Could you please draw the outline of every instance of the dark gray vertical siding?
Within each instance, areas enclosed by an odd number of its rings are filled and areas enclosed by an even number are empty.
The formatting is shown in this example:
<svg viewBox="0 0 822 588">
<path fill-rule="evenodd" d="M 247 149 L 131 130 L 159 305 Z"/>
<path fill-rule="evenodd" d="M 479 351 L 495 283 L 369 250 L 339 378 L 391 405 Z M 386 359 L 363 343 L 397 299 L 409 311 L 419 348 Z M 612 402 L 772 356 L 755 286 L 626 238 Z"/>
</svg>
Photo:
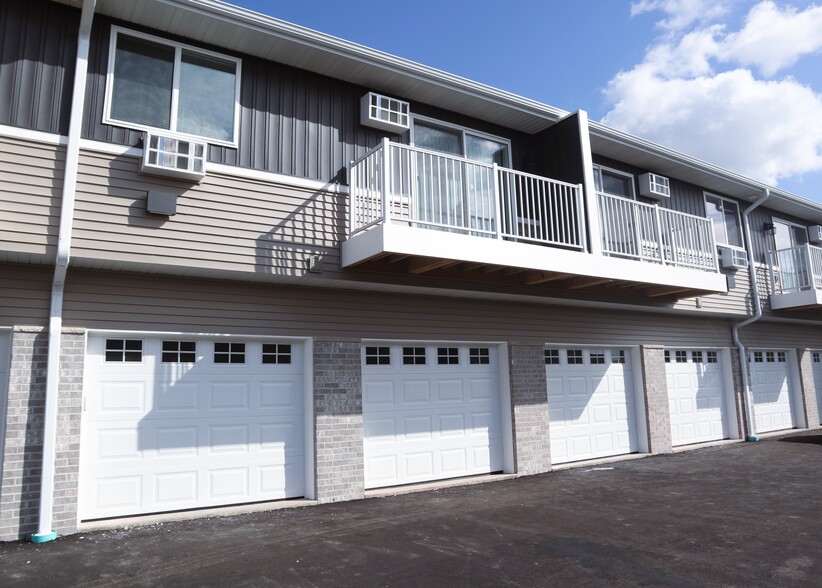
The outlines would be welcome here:
<svg viewBox="0 0 822 588">
<path fill-rule="evenodd" d="M 671 198 L 657 200 L 639 196 L 638 176 L 650 170 L 640 168 L 611 159 L 594 154 L 593 159 L 594 163 L 608 167 L 634 175 L 635 183 L 635 190 L 639 201 L 652 204 L 657 204 L 664 209 L 668 209 L 704 217 L 706 213 L 704 204 L 703 189 L 695 185 L 670 177 Z"/>
<path fill-rule="evenodd" d="M 348 182 L 344 172 L 348 164 L 387 137 L 392 140 L 407 142 L 407 133 L 402 137 L 363 126 L 359 121 L 360 99 L 369 89 L 295 68 L 239 54 L 242 59 L 241 106 L 238 149 L 210 145 L 209 161 L 318 180 Z M 139 145 L 142 133 L 102 124 L 111 21 L 99 15 L 95 20 L 90 56 L 87 100 L 83 134 L 85 138 L 131 146 Z M 526 135 L 421 104 L 413 104 L 411 111 L 512 139 L 515 166 L 521 166 L 529 150 L 529 139 Z"/>
<path fill-rule="evenodd" d="M 579 116 L 575 114 L 566 118 L 536 135 L 533 142 L 535 166 L 534 173 L 555 179 L 576 184 L 583 182 L 584 174 L 579 123 Z"/>
<path fill-rule="evenodd" d="M 50 133 L 67 133 L 79 18 L 79 11 L 42 0 L 4 0 L 0 5 L 0 124 L 8 125 Z"/>
</svg>

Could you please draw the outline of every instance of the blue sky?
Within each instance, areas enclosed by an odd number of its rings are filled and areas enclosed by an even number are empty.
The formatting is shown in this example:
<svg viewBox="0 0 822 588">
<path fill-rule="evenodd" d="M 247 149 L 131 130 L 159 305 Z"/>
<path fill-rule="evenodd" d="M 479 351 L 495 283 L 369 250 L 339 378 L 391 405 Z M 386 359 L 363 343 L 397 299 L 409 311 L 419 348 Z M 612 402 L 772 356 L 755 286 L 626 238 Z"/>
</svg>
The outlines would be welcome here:
<svg viewBox="0 0 822 588">
<path fill-rule="evenodd" d="M 432 1 L 421 0 L 411 3 L 348 1 L 275 2 L 260 0 L 232 0 L 235 4 L 497 87 L 568 110 L 585 109 L 592 118 L 822 203 L 822 6 L 807 1 L 679 0 L 512 0 L 504 5 L 483 0 Z"/>
</svg>

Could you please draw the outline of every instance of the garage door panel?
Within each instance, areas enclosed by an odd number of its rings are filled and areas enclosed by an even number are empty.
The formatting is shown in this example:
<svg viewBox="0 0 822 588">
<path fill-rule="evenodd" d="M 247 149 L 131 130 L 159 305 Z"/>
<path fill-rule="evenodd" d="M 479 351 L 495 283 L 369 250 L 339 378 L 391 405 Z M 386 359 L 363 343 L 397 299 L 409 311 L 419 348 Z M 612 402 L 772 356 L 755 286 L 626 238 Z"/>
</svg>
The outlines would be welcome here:
<svg viewBox="0 0 822 588">
<path fill-rule="evenodd" d="M 366 487 L 371 488 L 419 482 L 495 471 L 502 468 L 501 410 L 499 405 L 496 349 L 487 348 L 487 362 L 470 364 L 469 345 L 448 344 L 450 360 L 459 362 L 442 365 L 438 364 L 438 348 L 447 346 L 415 344 L 386 346 L 390 348 L 390 362 L 368 364 L 367 357 L 378 347 L 365 346 L 363 413 Z M 405 349 L 416 363 L 403 363 Z M 452 348 L 458 348 L 458 356 L 450 353 Z"/>
<path fill-rule="evenodd" d="M 223 364 L 211 360 L 217 341 L 196 338 L 197 362 L 173 363 L 163 352 L 163 339 L 143 336 L 140 362 L 111 362 L 105 357 L 106 337 L 93 336 L 89 340 L 86 393 L 88 410 L 83 415 L 80 519 L 139 514 L 181 508 L 192 508 L 302 496 L 305 482 L 304 413 L 301 345 L 290 343 L 271 344 L 244 340 L 243 363 Z M 111 494 L 123 486 L 131 488 L 122 502 Z"/>
<path fill-rule="evenodd" d="M 548 407 L 552 462 L 557 463 L 628 453 L 637 450 L 635 415 L 631 377 L 625 350 L 615 349 L 579 349 L 546 349 L 546 375 L 548 391 Z"/>
<path fill-rule="evenodd" d="M 674 446 L 706 442 L 728 438 L 730 429 L 724 382 L 724 374 L 719 351 L 704 349 L 679 349 L 666 351 L 666 378 L 669 402 L 672 442 Z"/>
<path fill-rule="evenodd" d="M 793 428 L 795 424 L 793 413 L 793 401 L 791 397 L 790 380 L 790 365 L 787 360 L 787 352 L 775 350 L 765 350 L 761 351 L 751 351 L 749 355 L 749 363 L 752 383 L 752 393 L 754 405 L 754 412 L 757 432 L 767 432 Z"/>
</svg>

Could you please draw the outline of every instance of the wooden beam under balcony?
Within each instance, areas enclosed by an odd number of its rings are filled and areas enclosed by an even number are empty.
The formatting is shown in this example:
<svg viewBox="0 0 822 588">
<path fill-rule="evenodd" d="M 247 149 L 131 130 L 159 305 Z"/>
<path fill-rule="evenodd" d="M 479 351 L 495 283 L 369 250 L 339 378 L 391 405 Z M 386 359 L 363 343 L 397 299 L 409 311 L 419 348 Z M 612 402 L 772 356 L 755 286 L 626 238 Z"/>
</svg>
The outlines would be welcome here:
<svg viewBox="0 0 822 588">
<path fill-rule="evenodd" d="M 446 267 L 456 265 L 460 262 L 459 261 L 430 258 L 414 258 L 408 264 L 407 271 L 412 274 L 420 274 Z"/>
<path fill-rule="evenodd" d="M 606 284 L 614 281 L 613 279 L 596 277 L 580 277 L 578 278 L 573 278 L 568 280 L 564 285 L 566 289 L 573 290 L 582 289 Z"/>
<path fill-rule="evenodd" d="M 534 285 L 567 279 L 571 275 L 566 273 L 558 273 L 536 272 L 531 271 L 522 282 L 526 285 Z"/>
<path fill-rule="evenodd" d="M 661 297 L 670 295 L 685 292 L 692 290 L 691 288 L 673 287 L 669 287 L 661 286 L 659 287 L 649 288 L 645 290 L 645 296 L 652 298 Z"/>
</svg>

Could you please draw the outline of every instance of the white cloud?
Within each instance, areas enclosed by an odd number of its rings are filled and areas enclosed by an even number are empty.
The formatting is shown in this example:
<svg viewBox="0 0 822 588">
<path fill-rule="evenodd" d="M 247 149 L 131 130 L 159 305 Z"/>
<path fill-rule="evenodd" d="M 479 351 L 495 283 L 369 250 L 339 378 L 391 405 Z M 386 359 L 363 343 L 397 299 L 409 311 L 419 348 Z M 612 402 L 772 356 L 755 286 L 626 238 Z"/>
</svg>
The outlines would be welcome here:
<svg viewBox="0 0 822 588">
<path fill-rule="evenodd" d="M 750 67 L 769 77 L 822 47 L 822 8 L 812 6 L 802 11 L 790 7 L 780 8 L 771 1 L 762 2 L 751 8 L 740 31 L 728 32 L 724 25 L 693 17 L 694 6 L 707 3 L 697 1 L 685 2 L 688 8 L 676 13 L 674 0 L 642 0 L 632 5 L 632 14 L 661 9 L 667 18 L 659 24 L 668 31 L 647 50 L 643 62 L 615 76 L 606 87 L 604 94 L 611 107 L 603 122 L 746 175 L 774 184 L 780 179 L 822 170 L 822 95 L 793 78 L 757 79 Z M 682 30 L 674 30 L 676 22 L 687 23 Z"/>
<path fill-rule="evenodd" d="M 667 18 L 657 23 L 658 27 L 672 31 L 682 30 L 696 22 L 706 22 L 714 20 L 726 14 L 733 2 L 732 0 L 639 0 L 631 4 L 631 16 L 650 12 L 661 11 L 666 14 Z"/>
<path fill-rule="evenodd" d="M 764 76 L 772 76 L 781 70 L 794 64 L 801 56 L 819 52 L 822 47 L 822 7 L 812 6 L 802 11 L 790 6 L 780 9 L 774 2 L 766 1 L 754 6 L 746 17 L 744 26 L 740 31 L 727 36 L 718 51 L 717 56 L 724 61 L 731 61 L 746 66 L 757 67 Z"/>
</svg>

